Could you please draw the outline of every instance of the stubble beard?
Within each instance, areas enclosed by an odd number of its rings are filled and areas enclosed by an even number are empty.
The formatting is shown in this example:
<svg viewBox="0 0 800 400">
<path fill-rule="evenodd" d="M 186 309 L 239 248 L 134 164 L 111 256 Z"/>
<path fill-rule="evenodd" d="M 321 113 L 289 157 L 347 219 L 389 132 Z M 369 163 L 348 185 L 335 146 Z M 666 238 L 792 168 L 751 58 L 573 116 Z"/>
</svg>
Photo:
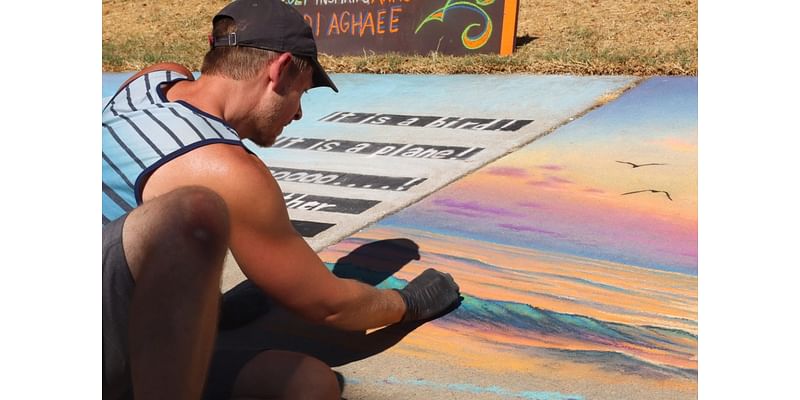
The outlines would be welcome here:
<svg viewBox="0 0 800 400">
<path fill-rule="evenodd" d="M 257 115 L 270 117 L 258 119 L 256 126 L 256 131 L 253 137 L 255 140 L 251 139 L 255 144 L 261 147 L 271 147 L 275 142 L 277 138 L 282 132 L 284 126 L 277 126 L 281 124 L 276 117 L 279 110 L 275 107 L 265 106 L 253 111 Z"/>
</svg>

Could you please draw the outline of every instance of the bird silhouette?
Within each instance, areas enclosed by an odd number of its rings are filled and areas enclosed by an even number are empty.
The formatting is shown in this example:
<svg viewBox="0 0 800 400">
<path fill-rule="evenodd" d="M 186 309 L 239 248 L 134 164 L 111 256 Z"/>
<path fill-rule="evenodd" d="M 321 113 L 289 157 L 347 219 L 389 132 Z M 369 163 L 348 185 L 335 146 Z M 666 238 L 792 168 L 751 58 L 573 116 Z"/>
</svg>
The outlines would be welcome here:
<svg viewBox="0 0 800 400">
<path fill-rule="evenodd" d="M 616 161 L 616 162 L 624 164 L 628 164 L 632 166 L 632 168 L 636 168 L 646 166 L 662 165 L 666 165 L 668 164 L 658 163 L 636 164 L 631 162 L 621 161 Z"/>
<path fill-rule="evenodd" d="M 645 192 L 660 193 L 664 193 L 669 200 L 672 201 L 672 199 L 669 193 L 665 191 L 655 190 L 649 189 L 647 190 L 642 190 L 629 192 L 621 194 L 622 195 L 627 195 Z"/>
</svg>

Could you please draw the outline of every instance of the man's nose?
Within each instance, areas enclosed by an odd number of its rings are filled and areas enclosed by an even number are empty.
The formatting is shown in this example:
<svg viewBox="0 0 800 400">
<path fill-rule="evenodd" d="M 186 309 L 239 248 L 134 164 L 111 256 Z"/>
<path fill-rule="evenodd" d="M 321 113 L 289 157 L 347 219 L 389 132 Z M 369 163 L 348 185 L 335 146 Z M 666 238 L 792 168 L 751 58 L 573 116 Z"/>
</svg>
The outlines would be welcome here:
<svg viewBox="0 0 800 400">
<path fill-rule="evenodd" d="M 300 120 L 302 117 L 302 106 L 298 106 L 298 109 L 295 115 L 294 116 L 294 120 Z"/>
</svg>

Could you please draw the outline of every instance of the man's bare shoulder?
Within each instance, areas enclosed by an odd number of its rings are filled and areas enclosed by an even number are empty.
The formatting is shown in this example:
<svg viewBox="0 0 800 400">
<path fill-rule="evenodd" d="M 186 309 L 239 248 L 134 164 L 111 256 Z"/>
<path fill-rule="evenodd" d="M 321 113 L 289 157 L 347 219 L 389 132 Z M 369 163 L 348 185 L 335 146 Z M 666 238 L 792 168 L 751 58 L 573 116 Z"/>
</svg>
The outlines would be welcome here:
<svg viewBox="0 0 800 400">
<path fill-rule="evenodd" d="M 280 188 L 262 161 L 247 151 L 241 146 L 226 144 L 210 144 L 192 150 L 166 163 L 153 172 L 146 182 L 143 193 L 144 201 L 183 186 L 193 185 L 204 186 L 216 191 L 225 198 L 232 200 L 239 197 L 248 197 L 259 196 L 267 200 L 280 195 Z"/>
</svg>

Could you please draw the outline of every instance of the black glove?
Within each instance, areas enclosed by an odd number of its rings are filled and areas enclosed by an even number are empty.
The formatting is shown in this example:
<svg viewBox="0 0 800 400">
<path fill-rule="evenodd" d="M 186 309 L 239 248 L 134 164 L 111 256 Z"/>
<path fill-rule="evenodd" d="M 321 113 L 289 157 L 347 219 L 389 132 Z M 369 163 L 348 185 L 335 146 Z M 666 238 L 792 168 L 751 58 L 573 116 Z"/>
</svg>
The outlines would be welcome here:
<svg viewBox="0 0 800 400">
<path fill-rule="evenodd" d="M 406 312 L 401 322 L 413 321 L 431 318 L 442 312 L 459 299 L 459 287 L 455 282 L 450 274 L 440 272 L 434 269 L 430 268 L 415 278 L 404 289 L 396 289 L 403 299 L 407 307 Z"/>
</svg>

